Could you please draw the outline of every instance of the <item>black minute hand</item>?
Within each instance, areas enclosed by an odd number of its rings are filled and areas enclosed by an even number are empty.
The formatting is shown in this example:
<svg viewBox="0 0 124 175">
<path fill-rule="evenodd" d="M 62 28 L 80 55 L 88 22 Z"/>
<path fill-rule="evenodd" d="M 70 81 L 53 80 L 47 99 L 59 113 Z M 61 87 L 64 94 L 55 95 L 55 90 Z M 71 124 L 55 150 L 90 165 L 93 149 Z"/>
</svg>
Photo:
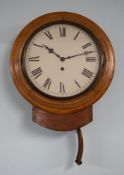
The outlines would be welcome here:
<svg viewBox="0 0 124 175">
<path fill-rule="evenodd" d="M 86 56 L 90 53 L 95 52 L 93 51 L 85 51 L 85 52 L 78 54 L 66 57 L 65 59 L 71 59 L 71 58 L 83 55 L 87 55 Z"/>
</svg>

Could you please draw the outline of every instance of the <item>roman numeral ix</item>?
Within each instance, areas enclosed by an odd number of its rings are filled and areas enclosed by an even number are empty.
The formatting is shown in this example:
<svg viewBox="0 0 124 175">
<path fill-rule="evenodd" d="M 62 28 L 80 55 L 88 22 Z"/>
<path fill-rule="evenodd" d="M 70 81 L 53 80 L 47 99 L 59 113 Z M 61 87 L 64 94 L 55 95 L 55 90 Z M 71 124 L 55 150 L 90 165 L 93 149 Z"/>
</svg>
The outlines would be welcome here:
<svg viewBox="0 0 124 175">
<path fill-rule="evenodd" d="M 32 76 L 36 79 L 42 74 L 42 71 L 40 67 L 38 67 L 38 68 L 33 70 L 32 72 Z"/>
<path fill-rule="evenodd" d="M 87 78 L 91 78 L 92 74 L 94 73 L 87 69 L 85 67 L 81 73 L 83 75 L 87 77 Z"/>
</svg>

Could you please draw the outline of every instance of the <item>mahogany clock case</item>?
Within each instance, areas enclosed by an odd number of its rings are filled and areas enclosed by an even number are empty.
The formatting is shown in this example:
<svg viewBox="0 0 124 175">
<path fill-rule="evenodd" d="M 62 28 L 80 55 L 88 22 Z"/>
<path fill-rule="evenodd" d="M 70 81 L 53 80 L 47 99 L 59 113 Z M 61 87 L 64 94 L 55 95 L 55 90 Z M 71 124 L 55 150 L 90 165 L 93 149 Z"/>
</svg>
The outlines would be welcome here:
<svg viewBox="0 0 124 175">
<path fill-rule="evenodd" d="M 74 113 L 79 112 L 93 105 L 104 93 L 108 87 L 112 79 L 114 71 L 114 66 L 115 64 L 114 59 L 114 55 L 112 46 L 108 38 L 101 28 L 96 24 L 87 18 L 82 16 L 78 14 L 67 12 L 53 12 L 55 13 L 50 13 L 39 17 L 34 20 L 25 27 L 20 33 L 16 39 L 13 46 L 11 53 L 11 61 L 10 61 L 12 76 L 15 84 L 17 88 L 24 97 L 34 106 L 44 111 L 58 115 L 66 115 Z M 26 48 L 32 37 L 40 30 L 49 25 L 53 24 L 57 24 L 59 23 L 68 23 L 73 24 L 77 26 L 86 30 L 91 36 L 95 40 L 100 52 L 101 62 L 98 75 L 96 79 L 92 85 L 84 92 L 72 98 L 63 99 L 55 98 L 45 95 L 37 90 L 31 83 L 27 77 L 24 66 L 23 62 L 23 58 L 25 53 Z"/>
</svg>

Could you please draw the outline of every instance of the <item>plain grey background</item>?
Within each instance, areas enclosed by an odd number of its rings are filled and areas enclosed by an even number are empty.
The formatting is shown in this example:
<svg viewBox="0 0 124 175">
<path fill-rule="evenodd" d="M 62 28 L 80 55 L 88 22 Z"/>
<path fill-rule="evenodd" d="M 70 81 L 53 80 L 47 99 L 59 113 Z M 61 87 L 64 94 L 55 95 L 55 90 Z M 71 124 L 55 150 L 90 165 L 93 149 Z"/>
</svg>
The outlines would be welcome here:
<svg viewBox="0 0 124 175">
<path fill-rule="evenodd" d="M 123 164 L 124 160 L 124 97 L 123 93 L 124 87 L 124 38 L 124 0 L 27 0 L 0 0 L 0 175 L 51 175 L 59 175 L 63 174 L 68 175 L 82 174 L 89 175 L 92 173 L 92 175 L 124 175 L 124 170 Z M 43 128 L 35 124 L 31 121 L 31 105 L 24 100 L 15 88 L 11 78 L 9 64 L 10 51 L 14 40 L 22 28 L 29 22 L 35 18 L 46 13 L 52 12 L 54 11 L 67 11 L 79 13 L 90 18 L 103 28 L 109 37 L 115 50 L 116 66 L 114 78 L 110 87 L 106 93 L 94 106 L 94 121 L 82 129 L 84 136 L 85 144 L 83 160 L 83 165 L 79 167 L 72 162 L 74 162 L 77 149 L 76 134 L 75 132 L 67 132 L 63 133 L 51 131 Z"/>
</svg>

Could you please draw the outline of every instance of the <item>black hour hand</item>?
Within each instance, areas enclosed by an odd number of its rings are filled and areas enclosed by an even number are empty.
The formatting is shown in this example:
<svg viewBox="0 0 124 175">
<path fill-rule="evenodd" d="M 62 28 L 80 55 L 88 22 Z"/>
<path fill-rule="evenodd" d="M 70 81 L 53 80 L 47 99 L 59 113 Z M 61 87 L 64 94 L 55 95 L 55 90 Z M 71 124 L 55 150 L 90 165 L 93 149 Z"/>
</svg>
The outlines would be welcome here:
<svg viewBox="0 0 124 175">
<path fill-rule="evenodd" d="M 48 53 L 52 53 L 56 56 L 61 59 L 61 56 L 55 52 L 53 48 L 49 48 L 48 46 L 44 45 L 43 46 L 50 52 Z"/>
<path fill-rule="evenodd" d="M 43 47 L 44 47 L 50 52 L 48 53 L 53 53 L 53 49 L 48 47 L 49 46 L 43 45 Z"/>
</svg>

